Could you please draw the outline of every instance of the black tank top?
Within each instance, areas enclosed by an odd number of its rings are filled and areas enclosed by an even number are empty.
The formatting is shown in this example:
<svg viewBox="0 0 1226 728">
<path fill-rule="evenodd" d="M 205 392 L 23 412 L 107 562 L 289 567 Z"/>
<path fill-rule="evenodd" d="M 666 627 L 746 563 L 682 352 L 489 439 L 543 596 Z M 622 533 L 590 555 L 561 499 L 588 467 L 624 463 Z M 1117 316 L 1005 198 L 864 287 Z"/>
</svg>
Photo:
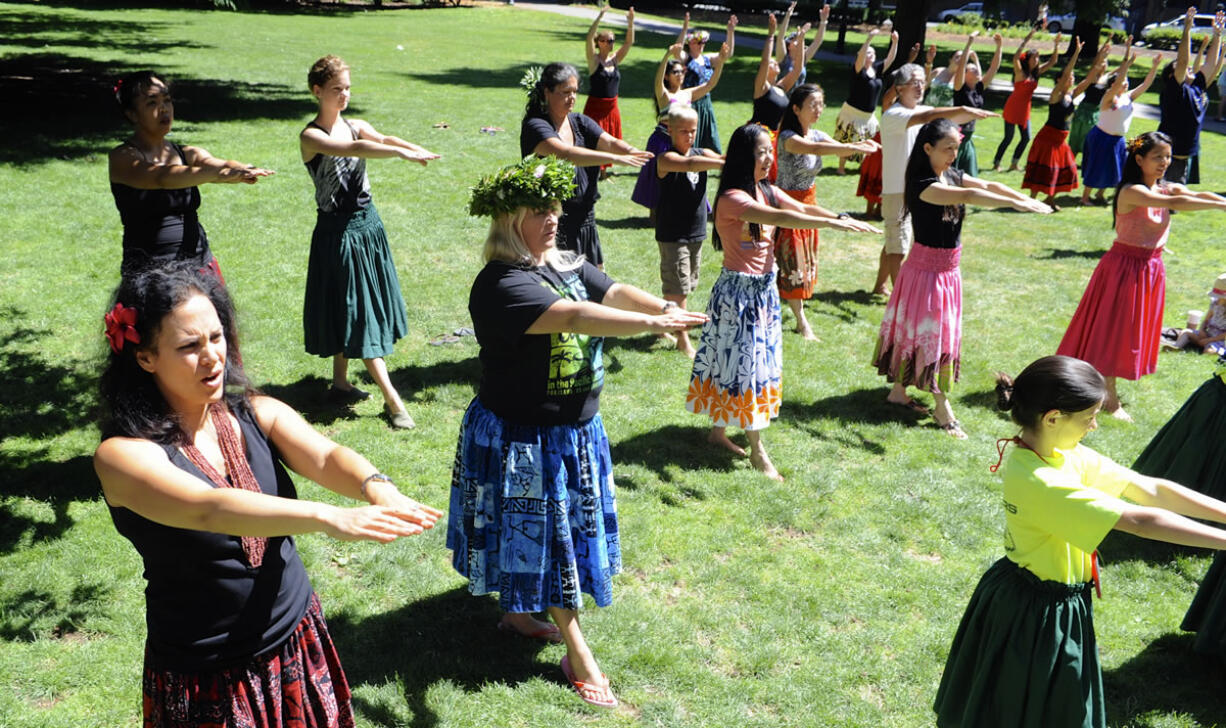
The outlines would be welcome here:
<svg viewBox="0 0 1226 728">
<path fill-rule="evenodd" d="M 599 64 L 596 70 L 589 76 L 589 95 L 598 98 L 613 98 L 618 96 L 620 80 L 620 71 L 615 65 L 611 71 Z"/>
<path fill-rule="evenodd" d="M 777 130 L 788 105 L 788 96 L 780 87 L 772 85 L 766 93 L 753 100 L 753 113 L 751 121 L 761 124 L 772 130 Z"/>
<path fill-rule="evenodd" d="M 198 187 L 175 189 L 140 189 L 112 181 L 110 187 L 123 227 L 122 252 L 122 270 L 127 271 L 173 260 L 194 260 L 203 266 L 212 260 L 205 231 L 198 221 L 197 213 L 201 200 Z M 177 155 L 179 164 L 187 164 L 182 148 L 173 142 L 169 142 Z"/>
<path fill-rule="evenodd" d="M 1070 124 L 1071 118 L 1074 112 L 1074 105 L 1070 97 L 1067 95 L 1055 103 L 1049 103 L 1048 112 L 1048 118 L 1045 125 L 1059 130 L 1066 131 L 1070 129 Z"/>
<path fill-rule="evenodd" d="M 881 76 L 884 70 L 883 63 L 879 62 L 872 65 L 876 76 L 869 77 L 867 64 L 861 71 L 856 72 L 853 67 L 848 92 L 847 103 L 854 108 L 866 113 L 874 113 L 884 85 Z"/>
<path fill-rule="evenodd" d="M 126 508 L 108 506 L 117 531 L 132 542 L 143 560 L 146 592 L 147 647 L 150 661 L 159 669 L 192 670 L 239 663 L 278 647 L 296 628 L 306 612 L 312 588 L 291 536 L 270 538 L 261 567 L 249 567 L 238 536 L 166 526 L 147 519 Z M 296 490 L 277 453 L 250 413 L 236 412 L 249 464 L 263 493 L 296 499 Z M 209 484 L 208 478 L 173 445 L 162 445 L 175 466 Z"/>
</svg>

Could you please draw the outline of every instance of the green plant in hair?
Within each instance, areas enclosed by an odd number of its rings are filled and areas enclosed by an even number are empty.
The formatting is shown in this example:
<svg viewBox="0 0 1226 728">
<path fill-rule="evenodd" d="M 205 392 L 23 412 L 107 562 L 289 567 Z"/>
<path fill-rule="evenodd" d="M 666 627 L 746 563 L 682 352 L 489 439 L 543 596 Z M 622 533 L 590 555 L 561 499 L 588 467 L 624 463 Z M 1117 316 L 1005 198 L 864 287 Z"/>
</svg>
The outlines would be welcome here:
<svg viewBox="0 0 1226 728">
<path fill-rule="evenodd" d="M 574 164 L 552 157 L 543 158 L 530 155 L 516 164 L 505 167 L 492 174 L 484 176 L 472 190 L 468 213 L 473 216 L 496 216 L 503 213 L 510 213 L 521 207 L 538 210 L 550 207 L 554 203 L 570 198 L 574 192 Z"/>
</svg>

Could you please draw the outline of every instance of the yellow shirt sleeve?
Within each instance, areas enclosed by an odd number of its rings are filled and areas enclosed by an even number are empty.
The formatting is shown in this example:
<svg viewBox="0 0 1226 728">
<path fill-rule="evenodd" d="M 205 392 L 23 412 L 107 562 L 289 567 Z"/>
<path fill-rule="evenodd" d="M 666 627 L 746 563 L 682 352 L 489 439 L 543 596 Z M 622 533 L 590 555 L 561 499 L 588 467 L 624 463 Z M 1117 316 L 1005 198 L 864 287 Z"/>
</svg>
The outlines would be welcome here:
<svg viewBox="0 0 1226 728">
<path fill-rule="evenodd" d="M 1075 583 L 1089 579 L 1089 555 L 1114 527 L 1127 504 L 1118 497 L 1130 481 L 1131 472 L 1089 449 L 1080 447 L 1068 452 L 1058 452 L 1046 462 L 1030 450 L 1019 449 L 1011 453 L 1005 470 L 1003 492 L 1006 508 L 1006 548 L 1010 558 L 1041 578 L 1066 583 Z"/>
</svg>

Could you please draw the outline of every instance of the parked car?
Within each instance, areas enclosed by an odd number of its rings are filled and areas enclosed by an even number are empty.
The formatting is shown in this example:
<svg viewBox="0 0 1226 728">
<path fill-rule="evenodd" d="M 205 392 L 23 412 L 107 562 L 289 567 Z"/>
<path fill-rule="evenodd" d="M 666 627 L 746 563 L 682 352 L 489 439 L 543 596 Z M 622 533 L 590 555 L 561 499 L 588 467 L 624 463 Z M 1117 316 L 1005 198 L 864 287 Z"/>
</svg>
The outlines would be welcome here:
<svg viewBox="0 0 1226 728">
<path fill-rule="evenodd" d="M 1069 32 L 1073 28 L 1076 21 L 1076 17 L 1075 13 L 1065 13 L 1067 14 L 1052 15 L 1048 17 L 1047 30 L 1053 33 Z M 1116 16 L 1108 16 L 1103 26 L 1112 30 L 1125 31 L 1125 22 L 1124 18 Z"/>
<path fill-rule="evenodd" d="M 1211 33 L 1215 16 L 1212 14 L 1195 14 L 1193 20 L 1193 31 L 1203 30 L 1204 32 Z M 1143 33 L 1161 27 L 1170 27 L 1182 30 L 1185 16 L 1181 15 L 1165 21 L 1145 25 L 1142 30 Z"/>
<path fill-rule="evenodd" d="M 1177 36 L 1181 34 L 1185 16 L 1181 15 L 1166 21 L 1148 24 L 1142 28 L 1141 40 L 1150 45 L 1155 45 L 1155 40 L 1164 45 L 1171 45 L 1170 41 L 1172 37 L 1177 43 Z M 1212 28 L 1215 16 L 1211 14 L 1196 14 L 1193 18 L 1192 35 L 1196 37 L 1209 37 L 1212 33 Z"/>
<path fill-rule="evenodd" d="M 960 14 L 970 14 L 983 15 L 983 2 L 970 2 L 958 8 L 944 11 L 939 16 L 940 21 L 945 23 L 954 22 Z"/>
</svg>

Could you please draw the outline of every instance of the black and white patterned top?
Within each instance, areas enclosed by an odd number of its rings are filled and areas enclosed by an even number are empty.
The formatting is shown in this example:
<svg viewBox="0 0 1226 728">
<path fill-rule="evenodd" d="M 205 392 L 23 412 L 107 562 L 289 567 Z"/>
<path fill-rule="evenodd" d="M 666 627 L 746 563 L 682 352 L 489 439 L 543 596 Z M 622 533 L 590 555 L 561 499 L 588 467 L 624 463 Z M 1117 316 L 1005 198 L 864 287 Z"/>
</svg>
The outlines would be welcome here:
<svg viewBox="0 0 1226 728">
<path fill-rule="evenodd" d="M 350 213 L 363 209 L 370 205 L 371 197 L 365 159 L 358 157 L 339 157 L 319 153 L 305 163 L 314 184 L 317 207 L 320 212 L 329 213 L 337 212 Z M 349 129 L 354 141 L 358 138 L 357 130 L 346 120 L 341 119 Z M 310 125 L 328 134 L 328 130 L 311 121 Z"/>
</svg>

